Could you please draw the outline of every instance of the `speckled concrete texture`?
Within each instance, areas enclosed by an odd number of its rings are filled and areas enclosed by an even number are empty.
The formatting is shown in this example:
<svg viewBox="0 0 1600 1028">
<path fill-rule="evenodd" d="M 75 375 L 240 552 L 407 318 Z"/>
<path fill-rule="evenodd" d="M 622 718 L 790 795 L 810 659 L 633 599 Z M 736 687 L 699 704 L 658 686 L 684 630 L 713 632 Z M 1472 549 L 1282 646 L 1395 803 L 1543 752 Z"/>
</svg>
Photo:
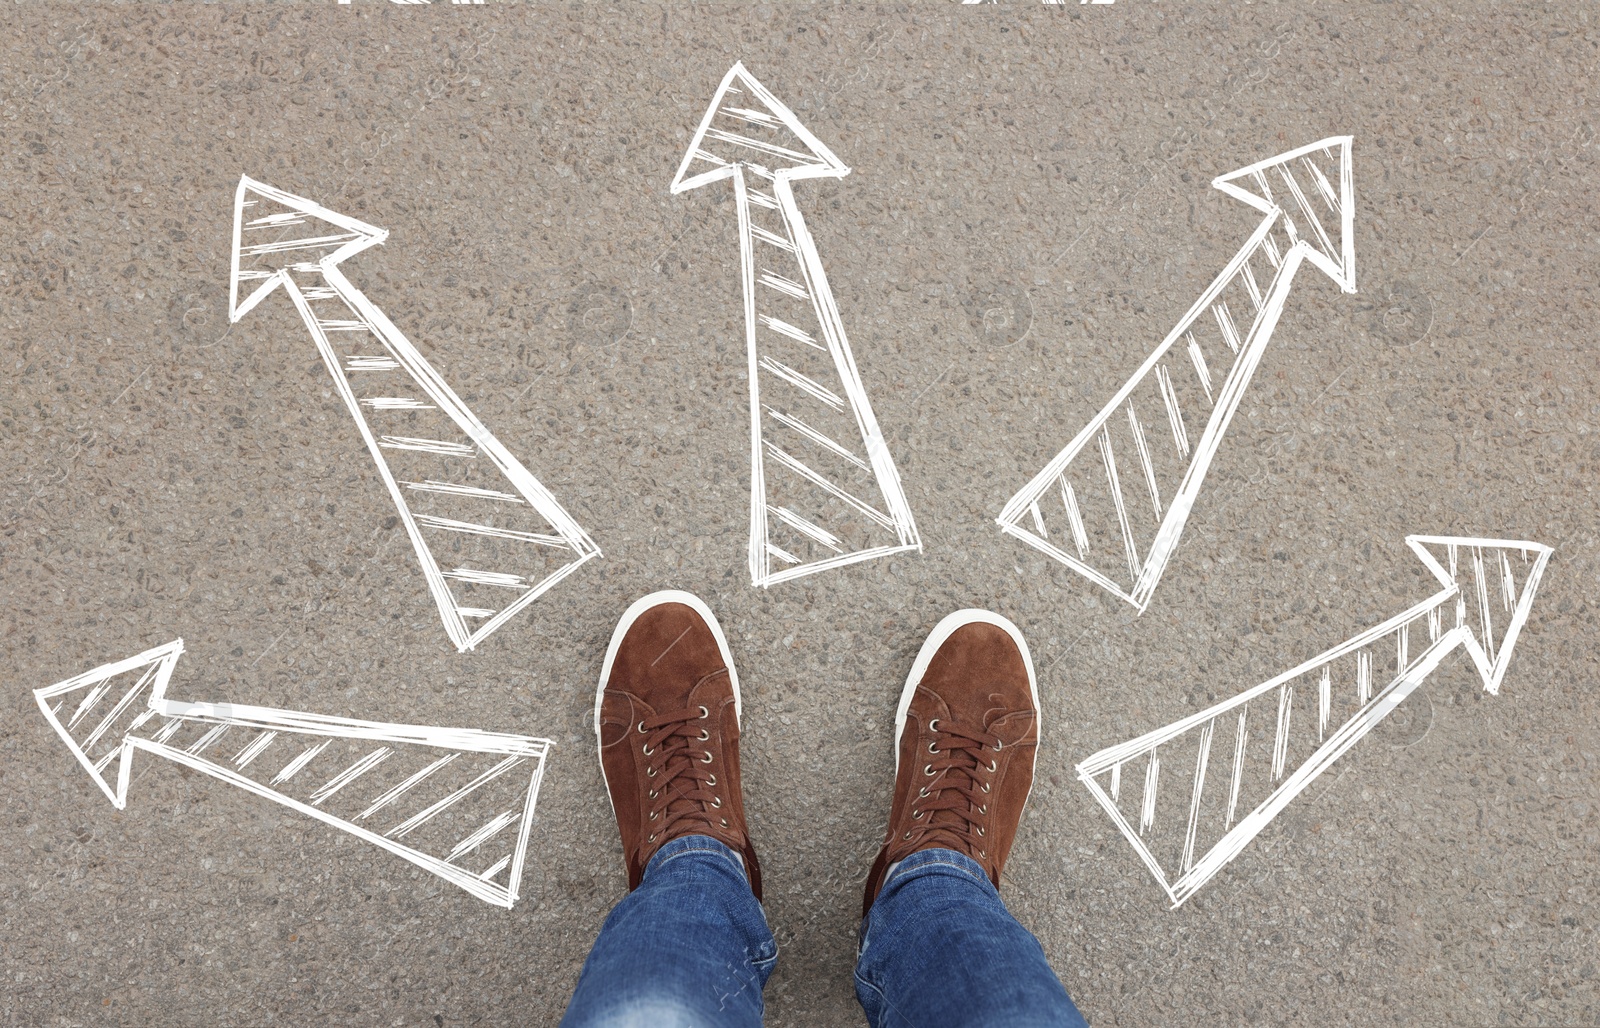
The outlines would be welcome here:
<svg viewBox="0 0 1600 1028">
<path fill-rule="evenodd" d="M 951 608 L 989 605 L 1020 624 L 1038 661 L 1046 722 L 1037 783 L 1003 891 L 1095 1025 L 1572 1025 L 1600 1023 L 1600 716 L 1596 656 L 1600 443 L 1596 11 L 1578 5 L 830 6 L 549 5 L 410 8 L 357 4 L 9 4 L 0 32 L 0 991 L 5 1025 L 549 1025 L 558 1020 L 590 942 L 626 884 L 592 743 L 591 702 L 606 639 L 631 599 L 665 586 L 697 591 L 723 618 L 745 687 L 746 796 L 782 956 L 766 995 L 773 1026 L 859 1025 L 850 979 L 860 889 L 888 811 L 893 704 L 924 633 Z M 1071 771 L 1089 753 L 1229 697 L 1429 595 L 1430 581 L 1402 541 L 1411 532 L 1491 534 L 1545 541 L 1557 549 L 1500 696 L 1486 696 L 1455 658 L 1177 913 Z M 1354 135 L 1358 294 L 1304 273 L 1147 614 L 1133 611 L 995 529 L 999 508 L 1111 395 L 1239 246 L 1259 216 L 1208 187 L 1214 175 L 1337 132 Z M 232 194 L 245 173 L 391 230 L 344 268 L 591 533 L 605 552 L 467 656 L 450 647 L 373 467 L 292 307 L 279 296 L 230 329 L 226 317 Z M 517 909 L 492 908 L 372 847 L 202 776 L 148 761 L 117 813 L 48 730 L 30 690 L 182 635 L 172 696 L 551 736 L 556 741 Z M 673 198 L 666 188 L 717 81 L 740 58 L 855 170 L 798 188 L 926 549 L 758 591 L 746 573 L 748 419 L 733 203 L 723 187 Z"/>
</svg>

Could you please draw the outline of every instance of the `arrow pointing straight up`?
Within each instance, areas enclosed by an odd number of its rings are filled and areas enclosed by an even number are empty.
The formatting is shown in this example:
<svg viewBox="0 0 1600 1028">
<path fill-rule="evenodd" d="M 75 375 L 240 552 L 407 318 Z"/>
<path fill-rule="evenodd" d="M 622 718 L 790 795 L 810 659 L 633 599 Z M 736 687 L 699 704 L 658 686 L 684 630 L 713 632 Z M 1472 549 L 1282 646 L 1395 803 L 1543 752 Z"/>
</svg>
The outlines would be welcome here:
<svg viewBox="0 0 1600 1028">
<path fill-rule="evenodd" d="M 236 194 L 229 319 L 235 323 L 276 289 L 282 288 L 293 302 L 377 466 L 415 550 L 449 638 L 464 652 L 601 551 L 554 497 L 481 422 L 405 336 L 339 269 L 340 262 L 385 240 L 386 231 L 254 180 L 242 178 Z"/>
<path fill-rule="evenodd" d="M 1144 611 L 1177 543 L 1213 457 L 1274 332 L 1298 268 L 1307 261 L 1330 276 L 1345 292 L 1355 292 L 1351 136 L 1328 138 L 1215 179 L 1213 186 L 1265 213 L 1260 226 L 1135 374 L 1077 436 L 1008 502 L 996 520 L 1001 528 Z"/>
<path fill-rule="evenodd" d="M 1412 536 L 1406 541 L 1443 587 L 1430 598 L 1328 651 L 1241 694 L 1173 724 L 1094 754 L 1078 765 L 1078 776 L 1115 822 L 1176 907 L 1207 882 L 1308 785 L 1395 709 L 1458 646 L 1466 650 L 1489 693 L 1496 695 L 1552 550 L 1533 542 L 1464 537 Z"/>
<path fill-rule="evenodd" d="M 733 183 L 738 217 L 750 394 L 752 475 L 749 562 L 753 583 L 764 586 L 878 556 L 922 548 L 920 538 L 854 360 L 820 257 L 795 200 L 791 184 L 798 179 L 845 176 L 850 170 L 739 63 L 723 79 L 692 140 L 670 189 L 676 194 L 729 178 Z"/>
<path fill-rule="evenodd" d="M 516 901 L 550 740 L 480 731 L 364 721 L 244 705 L 187 703 L 166 699 L 166 689 L 184 645 L 178 640 L 34 692 L 49 723 L 116 808 L 125 809 L 134 751 L 143 751 L 190 768 L 321 821 L 401 857 L 485 901 L 508 908 Z"/>
</svg>

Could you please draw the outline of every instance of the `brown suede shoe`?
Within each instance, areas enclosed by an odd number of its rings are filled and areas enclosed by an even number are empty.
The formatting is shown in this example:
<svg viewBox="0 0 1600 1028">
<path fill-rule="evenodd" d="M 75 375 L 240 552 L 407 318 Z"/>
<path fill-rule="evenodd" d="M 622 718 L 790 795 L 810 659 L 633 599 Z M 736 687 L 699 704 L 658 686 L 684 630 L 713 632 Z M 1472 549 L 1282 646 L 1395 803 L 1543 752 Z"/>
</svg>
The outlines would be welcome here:
<svg viewBox="0 0 1600 1028">
<path fill-rule="evenodd" d="M 869 874 L 864 896 L 863 917 L 870 909 L 889 867 L 915 852 L 934 847 L 950 848 L 979 862 L 997 887 L 1032 785 L 1040 722 L 1037 690 L 1028 648 L 1015 624 L 993 612 L 969 609 L 950 614 L 932 630 L 913 666 L 898 708 L 896 730 L 896 781 L 886 841 Z"/>
<path fill-rule="evenodd" d="M 630 606 L 615 629 L 603 666 L 596 701 L 595 720 L 602 771 L 620 831 L 631 891 L 638 887 L 650 858 L 667 841 L 690 834 L 710 836 L 741 853 L 754 896 L 761 898 L 760 867 L 748 837 L 742 799 L 738 746 L 741 705 L 738 683 L 725 638 L 712 612 L 699 598 L 682 591 L 663 591 L 644 597 Z"/>
</svg>

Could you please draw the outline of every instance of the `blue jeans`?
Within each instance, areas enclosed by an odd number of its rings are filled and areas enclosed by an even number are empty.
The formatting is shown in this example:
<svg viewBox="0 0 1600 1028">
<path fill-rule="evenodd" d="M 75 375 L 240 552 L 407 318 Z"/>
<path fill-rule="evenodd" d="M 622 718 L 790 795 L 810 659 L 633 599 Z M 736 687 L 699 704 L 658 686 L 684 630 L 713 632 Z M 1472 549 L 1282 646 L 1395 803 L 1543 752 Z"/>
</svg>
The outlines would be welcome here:
<svg viewBox="0 0 1600 1028">
<path fill-rule="evenodd" d="M 686 836 L 666 843 L 649 862 L 641 886 L 612 909 L 588 958 L 561 1026 L 568 1028 L 744 1028 L 762 1024 L 762 990 L 776 962 L 777 946 L 735 852 L 707 836 Z M 873 1028 L 1082 1028 L 1085 1024 L 1034 937 L 1009 914 L 979 864 L 955 851 L 929 848 L 904 859 L 886 879 L 861 929 L 855 980 L 857 996 Z"/>
</svg>

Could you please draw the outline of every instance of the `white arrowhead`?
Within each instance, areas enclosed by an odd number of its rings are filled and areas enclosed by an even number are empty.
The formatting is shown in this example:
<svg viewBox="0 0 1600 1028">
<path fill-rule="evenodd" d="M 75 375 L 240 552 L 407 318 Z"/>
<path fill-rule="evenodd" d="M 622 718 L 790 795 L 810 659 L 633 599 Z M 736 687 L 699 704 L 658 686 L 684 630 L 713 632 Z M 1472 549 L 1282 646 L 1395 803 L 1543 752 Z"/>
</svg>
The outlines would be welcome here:
<svg viewBox="0 0 1600 1028">
<path fill-rule="evenodd" d="M 1332 278 L 1346 293 L 1356 292 L 1353 238 L 1354 192 L 1351 154 L 1352 136 L 1334 136 L 1270 158 L 1213 179 L 1212 186 L 1266 213 L 1282 212 L 1293 236 L 1308 243 L 1308 259 Z M 1336 183 L 1309 157 L 1318 153 L 1337 165 L 1339 172 Z M 1319 209 L 1316 199 L 1320 199 L 1327 209 Z M 1308 194 L 1312 189 L 1320 196 L 1315 198 Z"/>
<path fill-rule="evenodd" d="M 385 241 L 388 231 L 334 211 L 309 200 L 242 176 L 235 197 L 231 263 L 229 319 L 236 323 L 284 281 L 290 268 L 332 267 L 355 254 Z M 253 289 L 241 302 L 239 296 L 242 287 Z"/>
<path fill-rule="evenodd" d="M 57 734 L 118 810 L 125 807 L 131 749 L 124 744 L 127 731 L 138 728 L 155 715 L 149 709 L 149 697 L 163 695 L 184 645 L 181 638 L 129 658 L 88 671 L 50 687 L 35 690 L 36 702 Z M 115 787 L 106 775 L 113 760 L 117 763 Z M 140 674 L 130 689 L 125 678 L 132 671 Z"/>
<path fill-rule="evenodd" d="M 166 689 L 184 644 L 178 640 L 34 692 L 37 703 L 59 736 L 116 807 L 125 809 L 133 752 L 142 750 L 286 806 L 397 855 L 491 903 L 510 908 L 517 896 L 549 740 L 472 730 L 373 722 L 244 705 L 188 703 L 166 699 Z M 115 787 L 106 776 L 115 761 Z"/>
<path fill-rule="evenodd" d="M 598 547 L 552 495 L 484 425 L 392 321 L 345 276 L 338 265 L 352 255 L 384 241 L 386 231 L 249 178 L 242 178 L 236 195 L 230 316 L 235 322 L 280 286 L 293 302 L 375 462 L 417 556 L 446 631 L 459 650 L 469 650 L 587 560 L 601 555 Z M 240 292 L 255 287 L 241 302 Z"/>
<path fill-rule="evenodd" d="M 736 63 L 723 78 L 695 133 L 670 188 L 674 195 L 732 176 L 734 167 L 741 164 L 793 180 L 820 177 L 844 177 L 851 170 L 824 144 L 798 121 L 797 115 L 743 68 L 742 63 Z M 745 132 L 730 131 L 713 124 L 719 118 L 745 127 Z"/>
<path fill-rule="evenodd" d="M 751 406 L 752 480 L 748 560 L 753 583 L 764 586 L 865 559 L 922 548 L 914 520 L 863 385 L 815 243 L 796 204 L 791 183 L 797 179 L 844 176 L 850 170 L 796 118 L 795 114 L 737 63 L 720 83 L 672 182 L 671 192 L 680 193 L 726 178 L 732 182 L 738 214 Z"/>
<path fill-rule="evenodd" d="M 1308 260 L 1348 291 L 1354 290 L 1350 137 L 1333 137 L 1252 165 L 1216 179 L 1215 186 L 1265 213 L 1260 226 L 1140 368 L 1068 445 L 1010 499 L 996 520 L 1001 528 L 1144 611 L 1174 551 L 1221 440 L 1272 337 L 1299 266 Z M 1321 164 L 1337 164 L 1331 176 Z"/>
<path fill-rule="evenodd" d="M 1483 681 L 1486 692 L 1497 695 L 1518 636 L 1529 616 L 1537 587 L 1553 552 L 1550 546 L 1532 542 L 1473 537 L 1437 536 L 1409 536 L 1406 542 L 1442 584 L 1457 588 L 1456 624 L 1467 632 L 1463 643 Z M 1523 569 L 1520 584 L 1517 580 L 1517 569 Z"/>
<path fill-rule="evenodd" d="M 1124 743 L 1097 752 L 1078 764 L 1078 776 L 1115 822 L 1176 907 L 1207 882 L 1298 795 L 1409 696 L 1458 645 L 1468 652 L 1490 693 L 1497 691 L 1552 550 L 1533 542 L 1465 537 L 1411 536 L 1406 540 L 1444 587 L 1434 596 L 1300 665 L 1215 706 Z"/>
</svg>

